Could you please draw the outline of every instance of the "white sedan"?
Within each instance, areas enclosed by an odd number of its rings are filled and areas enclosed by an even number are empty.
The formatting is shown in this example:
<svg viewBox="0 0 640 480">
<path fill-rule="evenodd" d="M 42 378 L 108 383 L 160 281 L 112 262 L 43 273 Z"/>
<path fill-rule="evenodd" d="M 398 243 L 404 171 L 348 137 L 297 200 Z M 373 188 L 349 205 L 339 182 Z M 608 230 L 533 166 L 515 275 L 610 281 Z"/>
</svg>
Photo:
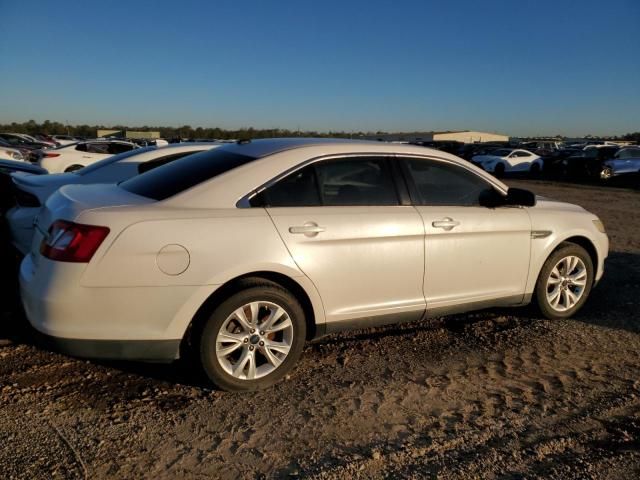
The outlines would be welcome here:
<svg viewBox="0 0 640 480">
<path fill-rule="evenodd" d="M 16 161 L 26 161 L 23 153 L 18 149 L 9 147 L 4 145 L 5 144 L 0 143 L 0 159 L 4 159 Z"/>
<path fill-rule="evenodd" d="M 70 144 L 55 148 L 38 151 L 36 160 L 37 164 L 51 173 L 73 172 L 98 161 L 114 155 L 130 151 L 139 148 L 139 146 L 130 142 L 114 140 L 95 140 Z"/>
<path fill-rule="evenodd" d="M 208 150 L 220 146 L 215 143 L 191 143 L 168 146 L 159 148 L 151 147 L 136 149 L 118 155 L 114 155 L 84 168 L 67 173 L 32 176 L 13 176 L 13 187 L 16 204 L 5 214 L 9 229 L 12 243 L 19 252 L 23 254 L 27 253 L 31 244 L 34 230 L 33 222 L 41 207 L 49 196 L 63 185 L 78 184 L 116 183 L 130 178 L 144 172 L 191 154 Z"/>
<path fill-rule="evenodd" d="M 544 315 L 552 319 L 571 317 L 584 305 L 594 284 L 602 277 L 609 243 L 600 219 L 578 206 L 537 198 L 529 191 L 510 188 L 475 166 L 445 152 L 408 145 L 325 139 L 273 139 L 240 142 L 186 157 L 116 185 L 64 186 L 49 198 L 37 219 L 37 229 L 31 250 L 20 266 L 21 296 L 29 322 L 59 350 L 78 356 L 170 361 L 189 351 L 216 385 L 227 390 L 251 390 L 266 387 L 283 377 L 296 363 L 307 340 L 341 330 L 402 322 L 496 306 L 521 306 L 534 300 Z"/>
<path fill-rule="evenodd" d="M 543 161 L 541 157 L 531 152 L 521 149 L 498 149 L 486 155 L 480 155 L 472 157 L 472 162 L 484 169 L 485 171 L 493 173 L 499 176 L 507 172 L 523 172 L 538 173 L 542 171 L 543 165 Z"/>
</svg>

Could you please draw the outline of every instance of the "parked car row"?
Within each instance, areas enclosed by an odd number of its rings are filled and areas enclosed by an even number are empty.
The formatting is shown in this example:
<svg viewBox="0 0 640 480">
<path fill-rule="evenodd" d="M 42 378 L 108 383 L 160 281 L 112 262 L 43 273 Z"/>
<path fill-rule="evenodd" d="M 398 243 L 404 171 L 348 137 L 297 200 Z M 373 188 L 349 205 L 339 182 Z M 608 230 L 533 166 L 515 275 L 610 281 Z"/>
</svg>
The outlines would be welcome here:
<svg viewBox="0 0 640 480">
<path fill-rule="evenodd" d="M 612 141 L 592 141 L 570 144 L 550 140 L 542 141 L 523 142 L 515 147 L 507 142 L 493 142 L 466 144 L 450 141 L 414 142 L 413 144 L 436 149 L 457 155 L 498 176 L 513 173 L 527 173 L 537 176 L 542 174 L 548 177 L 583 180 L 600 180 L 604 181 L 625 176 L 638 176 L 640 169 L 636 168 L 637 163 L 633 159 L 638 158 L 638 146 L 621 146 Z M 619 162 L 621 156 L 629 161 Z"/>
<path fill-rule="evenodd" d="M 269 386 L 286 376 L 300 357 L 305 341 L 341 330 L 402 322 L 496 306 L 520 306 L 535 301 L 547 318 L 568 318 L 580 309 L 602 275 L 609 242 L 599 218 L 577 206 L 539 198 L 525 190 L 509 188 L 483 169 L 446 152 L 409 145 L 344 140 L 296 138 L 242 141 L 231 144 L 181 144 L 166 147 L 132 149 L 70 173 L 36 176 L 12 175 L 16 202 L 7 215 L 15 245 L 25 254 L 19 273 L 21 298 L 30 323 L 54 349 L 81 357 L 168 361 L 185 356 L 196 361 L 214 384 L 226 390 L 252 390 Z M 518 169 L 541 163 L 517 149 L 493 156 Z"/>
</svg>

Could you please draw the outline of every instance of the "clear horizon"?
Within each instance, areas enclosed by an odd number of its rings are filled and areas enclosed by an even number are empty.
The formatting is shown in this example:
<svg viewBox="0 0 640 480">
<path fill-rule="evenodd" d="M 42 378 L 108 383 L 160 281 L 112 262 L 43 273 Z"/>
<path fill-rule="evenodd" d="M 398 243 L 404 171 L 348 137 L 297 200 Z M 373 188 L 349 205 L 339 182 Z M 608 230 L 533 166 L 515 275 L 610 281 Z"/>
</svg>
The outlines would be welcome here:
<svg viewBox="0 0 640 480">
<path fill-rule="evenodd" d="M 531 7 L 507 1 L 476 2 L 465 0 L 451 5 L 440 2 L 324 2 L 319 6 L 310 2 L 286 2 L 273 9 L 262 2 L 246 2 L 240 10 L 235 2 L 180 2 L 130 2 L 107 10 L 79 1 L 50 2 L 5 0 L 2 5 L 3 25 L 0 37 L 4 76 L 0 77 L 0 123 L 48 120 L 74 124 L 177 126 L 277 128 L 306 131 L 377 131 L 398 132 L 454 130 L 477 130 L 519 136 L 605 136 L 622 135 L 640 130 L 640 63 L 635 61 L 639 44 L 636 32 L 640 16 L 640 1 L 613 0 L 605 5 L 595 1 L 534 2 Z"/>
</svg>

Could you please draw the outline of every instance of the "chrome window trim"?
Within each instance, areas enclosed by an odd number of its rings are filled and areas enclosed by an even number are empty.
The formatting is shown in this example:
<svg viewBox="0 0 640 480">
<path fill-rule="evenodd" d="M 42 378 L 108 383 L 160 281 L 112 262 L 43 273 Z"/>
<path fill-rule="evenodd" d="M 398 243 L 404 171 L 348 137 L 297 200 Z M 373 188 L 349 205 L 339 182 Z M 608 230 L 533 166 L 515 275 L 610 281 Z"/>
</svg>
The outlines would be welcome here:
<svg viewBox="0 0 640 480">
<path fill-rule="evenodd" d="M 454 160 L 426 154 L 389 152 L 352 152 L 349 153 L 322 155 L 309 159 L 290 168 L 279 174 L 248 193 L 239 199 L 236 203 L 236 208 L 262 208 L 260 207 L 252 207 L 250 203 L 251 199 L 283 178 L 309 165 L 322 161 L 342 158 L 359 157 L 364 157 L 407 158 L 414 158 L 428 160 L 433 160 L 454 165 L 464 169 L 482 179 L 505 195 L 508 194 L 501 185 L 471 169 L 460 162 Z"/>
</svg>

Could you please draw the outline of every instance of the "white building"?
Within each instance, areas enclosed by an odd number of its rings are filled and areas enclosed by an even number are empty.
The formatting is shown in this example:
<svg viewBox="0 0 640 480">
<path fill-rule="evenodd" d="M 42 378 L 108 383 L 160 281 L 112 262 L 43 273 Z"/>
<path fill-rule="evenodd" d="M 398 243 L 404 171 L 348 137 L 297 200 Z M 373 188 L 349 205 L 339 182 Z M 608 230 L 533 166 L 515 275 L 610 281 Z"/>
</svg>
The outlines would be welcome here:
<svg viewBox="0 0 640 480">
<path fill-rule="evenodd" d="M 395 134 L 386 134 L 367 136 L 370 140 L 395 141 L 418 142 L 447 141 L 454 141 L 464 143 L 502 142 L 509 142 L 509 136 L 495 133 L 475 131 L 463 130 L 461 131 L 420 132 L 401 133 Z"/>
</svg>

